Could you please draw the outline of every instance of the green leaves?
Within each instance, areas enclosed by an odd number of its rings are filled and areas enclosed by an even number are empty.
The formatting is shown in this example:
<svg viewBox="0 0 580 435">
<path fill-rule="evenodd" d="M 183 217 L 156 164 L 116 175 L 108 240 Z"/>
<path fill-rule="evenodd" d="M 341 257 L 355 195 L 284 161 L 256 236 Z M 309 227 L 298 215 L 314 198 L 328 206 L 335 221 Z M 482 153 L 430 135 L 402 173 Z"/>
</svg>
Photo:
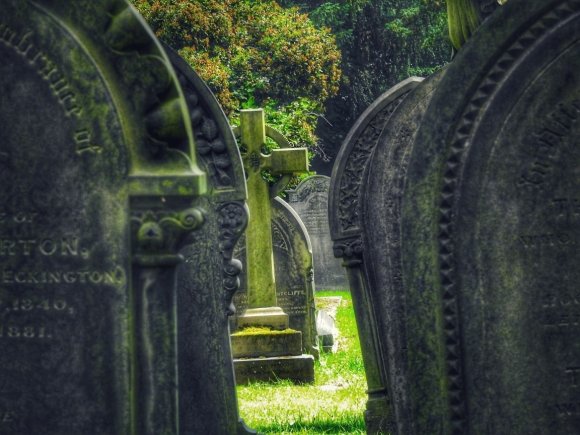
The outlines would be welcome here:
<svg viewBox="0 0 580 435">
<path fill-rule="evenodd" d="M 158 37 L 178 51 L 181 55 L 207 83 L 216 95 L 226 114 L 234 118 L 240 108 L 265 107 L 270 121 L 285 134 L 293 144 L 315 148 L 318 140 L 314 132 L 318 118 L 315 113 L 321 112 L 325 101 L 337 93 L 341 75 L 340 63 L 341 57 L 334 37 L 328 28 L 316 28 L 306 14 L 300 13 L 298 8 L 283 8 L 274 0 L 251 1 L 247 0 L 133 0 L 135 5 L 152 27 Z"/>
</svg>

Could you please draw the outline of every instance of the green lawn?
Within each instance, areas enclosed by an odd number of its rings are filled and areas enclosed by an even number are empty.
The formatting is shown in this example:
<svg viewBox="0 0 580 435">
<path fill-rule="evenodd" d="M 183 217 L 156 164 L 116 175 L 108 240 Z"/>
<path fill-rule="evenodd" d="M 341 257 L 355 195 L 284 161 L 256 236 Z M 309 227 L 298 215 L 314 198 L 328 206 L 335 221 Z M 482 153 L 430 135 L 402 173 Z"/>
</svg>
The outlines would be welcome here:
<svg viewBox="0 0 580 435">
<path fill-rule="evenodd" d="M 264 434 L 365 434 L 363 414 L 366 400 L 366 382 L 351 298 L 349 292 L 317 292 L 315 296 L 339 296 L 343 298 L 337 313 L 337 323 L 339 331 L 338 350 L 335 354 L 322 353 L 319 361 L 315 362 L 315 373 L 316 381 L 314 385 L 294 385 L 286 380 L 274 384 L 258 383 L 238 387 L 240 413 L 246 424 Z"/>
</svg>

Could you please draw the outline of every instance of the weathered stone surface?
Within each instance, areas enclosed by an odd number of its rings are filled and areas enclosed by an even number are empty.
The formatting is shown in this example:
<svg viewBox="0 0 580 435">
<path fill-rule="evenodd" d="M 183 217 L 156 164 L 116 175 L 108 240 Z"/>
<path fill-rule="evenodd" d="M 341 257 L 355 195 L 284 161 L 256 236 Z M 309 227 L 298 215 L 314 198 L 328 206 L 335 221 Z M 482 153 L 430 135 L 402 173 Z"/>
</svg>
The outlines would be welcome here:
<svg viewBox="0 0 580 435">
<path fill-rule="evenodd" d="M 294 356 L 302 354 L 302 336 L 301 332 L 293 330 L 289 330 L 276 333 L 266 332 L 249 334 L 244 332 L 236 334 L 232 334 L 231 339 L 233 356 L 237 358 L 260 357 L 264 356 L 268 357 L 293 355 Z"/>
<path fill-rule="evenodd" d="M 386 424 L 392 432 L 395 427 L 395 419 L 401 420 L 397 413 L 400 407 L 408 398 L 401 387 L 403 380 L 393 384 L 388 381 L 395 373 L 399 373 L 406 360 L 407 356 L 401 341 L 405 335 L 406 324 L 392 314 L 396 306 L 400 310 L 405 308 L 406 290 L 402 282 L 401 235 L 401 209 L 404 196 L 406 175 L 410 156 L 413 151 L 414 141 L 434 92 L 444 72 L 440 72 L 423 81 L 401 102 L 388 121 L 375 149 L 372 159 L 367 166 L 362 189 L 363 193 L 361 215 L 362 227 L 360 266 L 352 268 L 352 273 L 362 273 L 360 281 L 364 289 L 370 296 L 371 313 L 365 315 L 372 320 L 372 327 L 376 332 L 379 351 L 380 355 L 375 365 L 377 378 L 372 378 L 377 386 L 381 386 L 382 391 L 388 391 L 387 407 L 373 408 L 383 413 L 389 408 L 388 414 L 390 421 Z M 399 433 L 405 433 L 406 427 Z"/>
<path fill-rule="evenodd" d="M 316 290 L 343 290 L 348 288 L 348 282 L 340 261 L 333 256 L 333 247 L 328 224 L 328 200 L 330 181 L 330 177 L 319 175 L 315 175 L 304 180 L 294 189 L 287 191 L 288 197 L 288 202 L 300 217 L 306 228 L 312 245 L 314 263 L 314 275 Z"/>
<path fill-rule="evenodd" d="M 3 1 L 0 16 L 0 249 L 1 352 L 0 357 L 0 432 L 14 434 L 129 434 L 192 433 L 179 419 L 187 411 L 178 396 L 180 373 L 177 367 L 180 324 L 176 311 L 177 291 L 175 283 L 180 250 L 204 223 L 200 196 L 205 190 L 205 176 L 196 166 L 193 142 L 185 102 L 176 77 L 162 48 L 126 1 Z"/>
<path fill-rule="evenodd" d="M 379 433 L 388 431 L 392 428 L 393 423 L 387 390 L 387 376 L 383 360 L 383 346 L 380 327 L 375 312 L 376 298 L 385 290 L 373 286 L 363 258 L 363 243 L 362 200 L 366 188 L 365 175 L 378 145 L 388 147 L 389 143 L 381 138 L 391 130 L 398 132 L 402 128 L 403 134 L 401 142 L 410 141 L 410 133 L 416 129 L 417 125 L 408 125 L 403 129 L 399 122 L 389 121 L 401 103 L 412 97 L 412 91 L 420 85 L 422 78 L 412 78 L 402 82 L 385 93 L 368 108 L 357 121 L 344 141 L 333 169 L 329 201 L 329 223 L 336 256 L 343 258 L 349 280 L 358 327 L 369 393 L 365 417 L 368 433 Z M 373 222 L 368 228 L 372 233 L 377 227 L 379 222 Z M 419 103 L 409 103 L 412 108 Z M 376 259 L 379 263 L 385 257 L 381 257 Z"/>
<path fill-rule="evenodd" d="M 312 253 L 306 234 L 304 239 L 295 229 L 300 219 L 295 215 L 289 217 L 290 207 L 272 199 L 284 188 L 292 174 L 308 171 L 307 148 L 291 148 L 283 135 L 265 124 L 263 109 L 241 110 L 240 125 L 236 130 L 239 134 L 249 194 L 250 219 L 243 246 L 244 252 L 245 273 L 242 278 L 245 285 L 243 294 L 236 301 L 238 313 L 233 323 L 235 328 L 256 327 L 266 327 L 271 329 L 273 335 L 290 327 L 290 318 L 304 340 L 302 345 L 309 353 L 315 351 L 314 314 L 312 274 Z M 242 371 L 245 380 L 252 372 L 249 365 L 258 369 L 262 366 L 236 357 L 234 361 L 235 373 Z M 292 365 L 287 372 L 283 367 L 288 359 L 280 356 L 278 361 L 271 360 L 268 370 L 281 369 L 280 378 L 293 372 Z M 312 308 L 306 307 L 298 313 L 296 304 L 287 304 L 288 299 L 301 295 L 312 302 Z M 280 146 L 267 154 L 261 152 L 268 136 Z M 263 171 L 269 171 L 270 175 L 281 177 L 273 185 L 263 177 Z M 257 375 L 256 380 L 276 378 L 278 372 Z M 308 278 L 296 286 L 295 280 L 300 278 L 307 267 Z M 275 260 L 275 250 L 288 257 Z M 265 350 L 262 356 L 276 352 L 275 348 Z M 310 364 L 311 358 L 301 358 L 301 364 Z M 297 381 L 305 379 L 299 371 Z M 282 244 L 281 251 L 276 245 Z M 280 269 L 289 266 L 290 270 Z"/>
<path fill-rule="evenodd" d="M 197 161 L 208 176 L 208 189 L 210 194 L 202 200 L 206 220 L 203 230 L 191 237 L 191 244 L 181 252 L 185 259 L 178 272 L 178 313 L 181 331 L 179 335 L 179 366 L 184 367 L 180 374 L 180 397 L 184 411 L 181 420 L 191 433 L 231 434 L 236 433 L 256 433 L 247 429 L 239 419 L 230 345 L 228 315 L 233 314 L 232 296 L 239 286 L 239 276 L 242 266 L 241 262 L 233 257 L 233 248 L 247 225 L 246 186 L 240 153 L 228 121 L 215 98 L 204 82 L 174 51 L 167 49 L 169 57 L 178 75 L 191 115 L 191 123 L 195 137 Z"/>
<path fill-rule="evenodd" d="M 299 356 L 289 356 L 270 358 L 251 358 L 239 359 L 236 365 L 236 379 L 238 383 L 243 384 L 256 380 L 263 381 L 290 380 L 296 383 L 310 383 L 314 382 L 314 357 L 311 355 L 301 355 Z"/>
<path fill-rule="evenodd" d="M 288 314 L 289 327 L 302 333 L 303 345 L 303 352 L 317 356 L 318 352 L 315 323 L 314 287 L 312 269 L 312 252 L 307 232 L 296 212 L 282 199 L 275 197 L 272 201 L 272 233 L 276 282 L 277 302 L 284 312 Z M 234 303 L 238 312 L 243 311 L 247 305 L 246 287 L 244 277 L 246 271 L 242 271 L 240 276 L 241 280 L 240 289 L 234 297 Z M 245 256 L 243 238 L 236 252 L 236 256 L 244 260 Z M 238 325 L 236 317 L 231 329 L 237 329 Z"/>
<path fill-rule="evenodd" d="M 247 305 L 244 310 L 239 316 L 251 315 L 255 325 L 260 325 L 258 317 L 250 312 L 254 309 L 259 309 L 262 313 L 264 308 L 274 307 L 278 311 L 275 274 L 273 260 L 273 254 L 271 226 L 272 217 L 271 204 L 271 197 L 277 194 L 262 176 L 263 171 L 268 170 L 274 176 L 304 172 L 308 170 L 308 160 L 306 148 L 299 148 L 291 149 L 287 148 L 275 149 L 267 156 L 261 152 L 267 136 L 263 109 L 250 109 L 241 111 L 239 132 L 241 145 L 248 149 L 244 154 L 244 165 L 246 172 L 249 195 L 248 202 L 251 214 L 246 235 L 246 261 L 248 266 L 246 270 L 247 290 Z"/>
<path fill-rule="evenodd" d="M 580 81 L 576 72 L 580 66 L 580 0 L 511 0 L 490 17 L 463 48 L 439 82 L 409 155 L 406 173 L 397 192 L 397 180 L 385 175 L 386 154 L 375 156 L 369 174 L 370 192 L 366 199 L 369 223 L 386 215 L 389 198 L 398 197 L 399 229 L 392 219 L 381 220 L 372 237 L 365 237 L 365 254 L 376 264 L 373 284 L 388 293 L 379 309 L 393 351 L 385 350 L 396 430 L 400 434 L 548 434 L 571 434 L 580 431 L 579 394 L 576 377 L 580 348 L 577 338 L 577 284 L 580 278 L 578 241 L 580 225 L 575 199 L 579 190 Z"/>
<path fill-rule="evenodd" d="M 335 348 L 337 332 L 336 325 L 336 319 L 329 314 L 326 310 L 317 310 L 316 315 L 316 325 L 319 342 L 319 347 L 326 352 L 335 352 Z"/>
</svg>

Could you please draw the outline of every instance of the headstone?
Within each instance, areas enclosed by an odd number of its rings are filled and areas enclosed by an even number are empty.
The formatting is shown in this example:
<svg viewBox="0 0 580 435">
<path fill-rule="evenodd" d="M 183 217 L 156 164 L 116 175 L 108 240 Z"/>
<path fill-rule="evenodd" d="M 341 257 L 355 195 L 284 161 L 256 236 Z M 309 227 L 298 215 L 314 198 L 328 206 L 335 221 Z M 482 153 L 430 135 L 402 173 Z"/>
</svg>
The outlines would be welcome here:
<svg viewBox="0 0 580 435">
<path fill-rule="evenodd" d="M 246 147 L 245 164 L 249 194 L 248 204 L 252 214 L 246 234 L 247 289 L 248 305 L 238 317 L 238 325 L 267 326 L 276 329 L 283 329 L 288 327 L 288 316 L 277 305 L 277 301 L 271 229 L 272 214 L 271 209 L 271 189 L 268 181 L 263 178 L 262 171 L 269 170 L 272 175 L 292 174 L 307 171 L 308 165 L 307 152 L 305 148 L 295 149 L 274 149 L 270 155 L 263 155 L 262 150 L 266 142 L 266 132 L 263 109 L 250 109 L 241 111 L 239 128 L 242 147 Z"/>
<path fill-rule="evenodd" d="M 306 229 L 294 210 L 282 198 L 276 197 L 272 199 L 272 234 L 276 280 L 277 301 L 281 309 L 288 314 L 289 328 L 302 332 L 302 352 L 317 357 L 319 352 L 317 342 L 315 328 L 315 312 L 312 250 Z M 234 304 L 237 310 L 243 312 L 247 306 L 247 288 L 245 284 L 245 270 L 240 273 L 241 284 L 240 289 L 234 296 Z M 243 238 L 235 255 L 245 261 L 245 244 Z M 233 326 L 236 330 L 239 326 L 234 322 Z"/>
<path fill-rule="evenodd" d="M 0 234 L 0 295 L 1 311 L 0 432 L 12 434 L 170 434 L 193 433 L 183 416 L 194 411 L 181 399 L 189 387 L 180 381 L 185 367 L 178 364 L 183 347 L 196 333 L 185 329 L 176 308 L 182 295 L 175 286 L 183 246 L 203 228 L 204 216 L 200 195 L 205 191 L 205 176 L 196 166 L 193 140 L 184 99 L 176 77 L 160 45 L 127 1 L 30 1 L 4 0 L 0 21 Z"/>
<path fill-rule="evenodd" d="M 302 336 L 302 330 L 289 330 L 289 314 L 278 305 L 282 300 L 294 298 L 296 293 L 307 289 L 295 290 L 289 286 L 286 293 L 281 293 L 284 297 L 279 300 L 277 289 L 288 277 L 283 274 L 279 275 L 277 284 L 274 262 L 274 242 L 278 233 L 284 233 L 277 238 L 286 244 L 285 236 L 300 237 L 298 233 L 287 233 L 284 221 L 278 228 L 273 223 L 277 215 L 276 206 L 280 203 L 271 200 L 285 184 L 280 182 L 272 187 L 262 174 L 266 169 L 272 176 L 293 174 L 308 171 L 307 148 L 273 149 L 269 155 L 262 152 L 266 142 L 266 128 L 263 109 L 241 110 L 239 131 L 241 145 L 244 149 L 244 167 L 246 171 L 249 199 L 250 217 L 245 238 L 246 289 L 245 294 L 246 302 L 235 319 L 237 327 L 243 329 L 232 334 L 232 343 L 237 381 L 241 383 L 251 379 L 261 380 L 270 379 L 291 379 L 297 382 L 313 382 L 313 355 L 302 354 L 302 339 L 309 340 L 309 335 Z M 286 262 L 293 267 L 293 261 L 306 262 L 311 252 L 300 250 L 293 253 L 295 257 Z M 287 344 L 291 342 L 296 346 L 278 345 L 275 351 L 271 344 L 282 339 Z M 262 328 L 259 332 L 250 331 L 249 327 Z M 270 351 L 263 353 L 266 346 L 271 346 Z M 297 337 L 289 341 L 291 334 Z M 307 241 L 305 249 L 310 249 Z M 278 139 L 278 143 L 287 142 Z M 286 330 L 283 335 L 279 330 Z M 310 258 L 310 272 L 312 266 Z"/>
<path fill-rule="evenodd" d="M 396 422 L 395 434 L 571 434 L 580 432 L 580 390 L 577 379 L 580 345 L 577 339 L 578 323 L 577 283 L 580 279 L 579 220 L 577 193 L 579 189 L 580 81 L 576 72 L 580 66 L 580 0 L 511 0 L 490 17 L 461 50 L 438 85 L 411 149 L 400 193 L 388 192 L 397 185 L 387 176 L 377 154 L 370 172 L 364 222 L 376 222 L 377 215 L 384 218 L 389 198 L 398 197 L 398 231 L 387 218 L 374 229 L 374 237 L 365 237 L 365 254 L 375 265 L 374 285 L 384 290 L 390 303 L 379 306 L 392 347 L 384 350 L 388 364 L 390 397 Z M 388 234 L 399 234 L 399 245 L 393 245 Z"/>
<path fill-rule="evenodd" d="M 180 267 L 177 284 L 182 296 L 178 307 L 182 328 L 186 331 L 195 331 L 189 335 L 189 342 L 180 353 L 179 364 L 188 369 L 181 372 L 180 384 L 187 385 L 187 390 L 181 393 L 187 412 L 182 417 L 191 433 L 231 434 L 257 433 L 245 427 L 238 414 L 228 318 L 234 311 L 232 300 L 234 293 L 239 287 L 242 262 L 233 256 L 234 247 L 247 224 L 246 187 L 242 161 L 236 141 L 227 119 L 214 96 L 198 75 L 173 50 L 166 48 L 168 55 L 176 71 L 191 113 L 191 122 L 195 137 L 197 162 L 208 175 L 209 195 L 203 199 L 206 222 L 202 231 L 192 235 L 192 243 L 182 251 L 185 261 Z"/>
<path fill-rule="evenodd" d="M 336 256 L 343 259 L 349 281 L 358 328 L 369 393 L 365 415 L 366 426 L 369 433 L 381 433 L 389 430 L 392 425 L 392 418 L 387 391 L 387 374 L 384 367 L 379 324 L 375 312 L 375 300 L 383 289 L 379 288 L 375 291 L 363 260 L 363 250 L 362 235 L 364 227 L 361 216 L 362 212 L 362 199 L 364 192 L 364 175 L 386 125 L 395 128 L 395 124 L 389 124 L 389 120 L 396 109 L 423 80 L 413 77 L 402 82 L 381 95 L 359 118 L 349 132 L 342 145 L 334 165 L 331 181 L 329 201 L 329 226 Z M 368 229 L 375 229 L 377 222 Z M 407 139 L 409 133 L 404 129 Z"/>
<path fill-rule="evenodd" d="M 314 260 L 314 270 L 316 290 L 344 290 L 348 288 L 348 282 L 340 261 L 334 257 L 328 222 L 328 198 L 330 182 L 330 176 L 316 175 L 305 179 L 294 189 L 287 191 L 289 204 L 297 212 L 305 226 L 311 241 Z"/>
<path fill-rule="evenodd" d="M 432 97 L 445 71 L 440 71 L 422 82 L 402 101 L 388 120 L 375 148 L 374 153 L 366 168 L 361 189 L 362 193 L 360 210 L 362 230 L 360 242 L 361 246 L 359 257 L 361 265 L 352 269 L 354 273 L 363 273 L 362 282 L 371 294 L 372 315 L 367 315 L 373 322 L 373 327 L 376 331 L 380 352 L 380 372 L 381 384 L 388 393 L 388 407 L 381 408 L 383 415 L 389 415 L 383 422 L 391 433 L 395 431 L 399 404 L 408 400 L 401 389 L 388 389 L 392 373 L 398 373 L 407 357 L 404 347 L 394 347 L 394 343 L 400 344 L 400 334 L 404 334 L 406 326 L 395 317 L 388 315 L 391 306 L 399 304 L 405 297 L 402 281 L 402 263 L 400 252 L 402 241 L 400 224 L 401 206 L 405 189 L 405 178 L 415 138 Z M 378 239 L 382 240 L 383 246 L 387 244 L 388 248 L 381 251 L 375 248 Z M 380 433 L 382 429 L 378 429 L 369 433 Z M 379 196 L 383 202 L 377 203 Z"/>
</svg>

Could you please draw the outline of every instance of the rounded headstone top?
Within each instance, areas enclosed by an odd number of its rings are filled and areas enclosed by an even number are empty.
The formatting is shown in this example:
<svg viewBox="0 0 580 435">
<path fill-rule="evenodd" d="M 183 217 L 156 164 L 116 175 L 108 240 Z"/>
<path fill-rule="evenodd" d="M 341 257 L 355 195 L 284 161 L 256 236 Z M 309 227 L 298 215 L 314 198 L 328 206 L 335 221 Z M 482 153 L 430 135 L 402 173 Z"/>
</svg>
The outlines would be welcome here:
<svg viewBox="0 0 580 435">
<path fill-rule="evenodd" d="M 443 313 L 442 327 L 446 333 L 445 356 L 450 433 L 482 433 L 483 428 L 496 428 L 508 421 L 521 426 L 519 433 L 539 432 L 568 433 L 578 420 L 561 418 L 553 402 L 564 388 L 556 374 L 559 362 L 545 360 L 545 355 L 559 353 L 550 349 L 550 343 L 559 343 L 571 351 L 560 353 L 563 359 L 579 358 L 564 335 L 546 340 L 547 329 L 533 320 L 546 314 L 537 303 L 546 286 L 565 293 L 571 290 L 566 276 L 578 276 L 569 266 L 578 259 L 570 244 L 577 225 L 561 216 L 564 212 L 559 207 L 578 191 L 578 153 L 573 145 L 577 141 L 580 115 L 580 81 L 576 72 L 580 67 L 580 0 L 510 0 L 488 19 L 463 47 L 448 68 L 435 93 L 420 128 L 408 169 L 403 220 L 408 251 L 421 252 L 423 262 L 409 260 L 408 267 L 425 267 L 426 272 L 409 272 L 408 283 L 437 289 L 441 294 Z M 500 366 L 507 364 L 518 374 L 518 378 L 499 379 Z M 505 398 L 506 407 L 492 405 L 497 396 Z M 525 413 L 530 414 L 527 423 L 517 420 Z M 523 383 L 524 379 L 534 379 L 534 385 Z M 534 237 L 545 237 L 547 241 L 538 242 Z M 548 427 L 551 418 L 554 426 L 553 432 Z M 484 418 L 489 411 L 495 418 Z M 478 389 L 486 394 L 471 394 Z M 530 399 L 544 395 L 552 398 Z"/>
<path fill-rule="evenodd" d="M 288 202 L 302 202 L 309 196 L 315 193 L 322 193 L 327 196 L 328 194 L 330 183 L 330 177 L 323 175 L 314 175 L 304 179 L 293 189 L 287 191 L 288 197 Z"/>
<path fill-rule="evenodd" d="M 67 116 L 90 118 L 100 116 L 96 108 L 91 108 L 89 89 L 73 89 L 72 78 L 77 87 L 84 87 L 88 79 L 73 68 L 89 68 L 87 63 L 75 62 L 82 57 L 92 59 L 93 65 L 100 65 L 91 72 L 107 83 L 111 101 L 116 108 L 118 117 L 123 120 L 123 131 L 129 151 L 131 175 L 188 175 L 187 188 L 193 192 L 200 193 L 205 190 L 205 176 L 197 167 L 188 112 L 178 80 L 162 47 L 142 18 L 126 0 L 109 0 L 97 2 L 80 0 L 75 2 L 42 0 L 31 2 L 11 0 L 3 3 L 3 42 L 31 64 L 46 81 L 53 86 L 55 95 L 63 97 L 61 104 L 67 107 Z M 54 86 L 66 81 L 73 96 L 66 99 Z M 144 188 L 135 182 L 134 189 Z"/>
<path fill-rule="evenodd" d="M 416 77 L 407 79 L 385 92 L 370 105 L 357 120 L 343 141 L 332 171 L 329 198 L 329 220 L 331 235 L 333 240 L 360 234 L 360 189 L 365 168 L 369 161 L 385 123 L 398 105 L 412 89 L 413 89 L 424 79 Z"/>
</svg>

